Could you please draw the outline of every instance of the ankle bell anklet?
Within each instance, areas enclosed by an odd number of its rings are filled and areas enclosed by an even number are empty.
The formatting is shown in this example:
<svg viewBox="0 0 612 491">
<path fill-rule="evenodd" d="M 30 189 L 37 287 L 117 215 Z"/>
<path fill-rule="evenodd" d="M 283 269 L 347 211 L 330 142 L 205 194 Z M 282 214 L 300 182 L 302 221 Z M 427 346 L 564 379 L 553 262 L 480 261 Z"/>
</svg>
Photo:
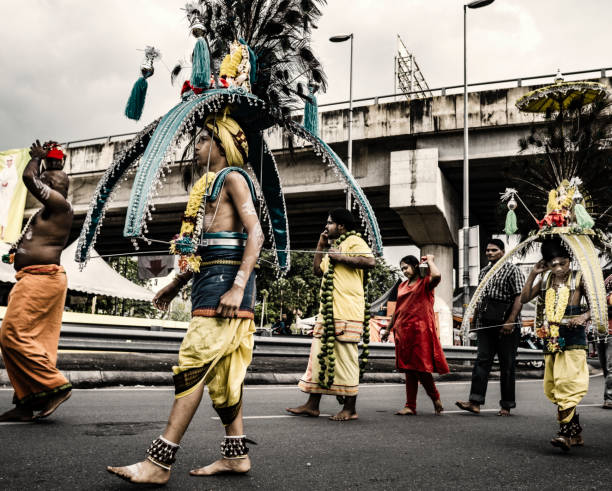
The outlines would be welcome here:
<svg viewBox="0 0 612 491">
<path fill-rule="evenodd" d="M 153 440 L 146 452 L 146 458 L 154 464 L 166 470 L 170 470 L 172 465 L 176 460 L 175 456 L 180 446 L 167 440 L 160 435 L 157 439 Z"/>
<path fill-rule="evenodd" d="M 254 441 L 247 439 L 245 435 L 239 436 L 225 436 L 224 440 L 221 444 L 221 452 L 224 458 L 229 459 L 242 459 L 247 458 L 249 449 L 246 445 L 247 441 L 249 443 L 256 444 Z"/>
<path fill-rule="evenodd" d="M 561 436 L 573 438 L 578 436 L 582 432 L 582 428 L 579 422 L 579 418 L 578 414 L 574 414 L 573 418 L 567 423 L 560 423 L 560 430 L 558 433 L 559 436 Z"/>
</svg>

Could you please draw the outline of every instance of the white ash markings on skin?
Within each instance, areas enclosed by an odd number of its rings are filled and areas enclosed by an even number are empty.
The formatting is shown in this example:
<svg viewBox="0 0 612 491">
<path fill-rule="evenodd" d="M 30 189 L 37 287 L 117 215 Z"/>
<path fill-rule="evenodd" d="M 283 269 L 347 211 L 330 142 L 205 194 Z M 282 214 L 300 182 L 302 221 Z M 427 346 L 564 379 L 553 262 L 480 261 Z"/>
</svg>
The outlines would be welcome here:
<svg viewBox="0 0 612 491">
<path fill-rule="evenodd" d="M 245 279 L 245 275 L 244 271 L 240 270 L 239 270 L 236 275 L 234 282 L 235 285 L 239 287 L 244 287 L 246 283 Z"/>
<path fill-rule="evenodd" d="M 254 236 L 256 243 L 259 248 L 263 245 L 264 241 L 264 236 L 263 231 L 260 224 L 258 222 L 255 228 L 254 235 Z"/>
<path fill-rule="evenodd" d="M 39 179 L 35 178 L 34 180 L 34 184 L 36 188 L 40 191 L 41 195 L 41 197 L 45 200 L 49 198 L 51 191 L 51 189 L 45 184 L 41 181 Z"/>
<path fill-rule="evenodd" d="M 253 216 L 257 215 L 256 211 L 253 204 L 251 200 L 248 200 L 242 204 L 241 207 L 242 212 L 247 216 Z"/>
</svg>

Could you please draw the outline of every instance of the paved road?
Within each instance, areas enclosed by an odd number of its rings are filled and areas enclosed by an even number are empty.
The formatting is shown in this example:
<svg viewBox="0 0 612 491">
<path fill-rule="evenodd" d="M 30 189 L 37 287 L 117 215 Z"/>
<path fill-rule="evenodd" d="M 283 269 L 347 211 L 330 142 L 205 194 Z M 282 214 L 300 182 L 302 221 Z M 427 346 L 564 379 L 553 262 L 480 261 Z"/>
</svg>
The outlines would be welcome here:
<svg viewBox="0 0 612 491">
<path fill-rule="evenodd" d="M 553 406 L 546 401 L 541 391 L 541 380 L 518 381 L 519 407 L 511 418 L 499 418 L 495 414 L 499 394 L 497 382 L 492 382 L 486 410 L 479 416 L 455 411 L 454 400 L 467 397 L 469 386 L 466 382 L 450 382 L 438 384 L 447 413 L 436 418 L 424 392 L 419 393 L 419 417 L 400 417 L 392 414 L 403 405 L 403 386 L 390 384 L 362 386 L 359 398 L 360 421 L 337 423 L 324 419 L 286 417 L 282 408 L 302 402 L 305 397 L 293 386 L 253 386 L 246 389 L 245 400 L 247 433 L 260 444 L 252 449 L 253 468 L 247 476 L 196 478 L 187 475 L 188 469 L 216 460 L 222 431 L 208 400 L 203 403 L 183 443 L 168 489 L 399 489 L 445 489 L 472 488 L 554 489 L 565 488 L 609 489 L 612 481 L 612 412 L 600 409 L 603 380 L 601 376 L 594 376 L 580 412 L 587 446 L 564 455 L 547 442 L 556 430 Z M 140 459 L 149 443 L 163 428 L 172 395 L 170 388 L 119 388 L 75 390 L 72 398 L 49 420 L 35 424 L 0 424 L 0 489 L 35 490 L 75 489 L 80 490 L 134 489 L 105 471 L 105 465 L 124 465 Z M 338 410 L 335 398 L 323 398 L 322 411 L 329 414 Z M 10 405 L 11 391 L 0 389 L 0 409 Z"/>
</svg>

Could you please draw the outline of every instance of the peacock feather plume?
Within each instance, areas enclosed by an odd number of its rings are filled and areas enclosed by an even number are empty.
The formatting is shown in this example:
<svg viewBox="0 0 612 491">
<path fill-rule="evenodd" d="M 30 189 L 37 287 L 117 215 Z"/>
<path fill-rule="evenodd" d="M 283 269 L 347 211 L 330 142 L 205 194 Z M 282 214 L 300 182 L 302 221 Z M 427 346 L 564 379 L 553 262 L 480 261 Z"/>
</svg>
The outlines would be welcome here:
<svg viewBox="0 0 612 491">
<path fill-rule="evenodd" d="M 519 139 L 519 155 L 508 169 L 507 177 L 525 204 L 537 218 L 542 218 L 546 213 L 549 191 L 556 188 L 564 181 L 579 180 L 586 209 L 595 222 L 594 228 L 606 231 L 612 223 L 612 200 L 610 192 L 612 187 L 612 101 L 608 95 L 586 106 L 578 99 L 560 111 L 545 113 L 543 122 L 532 125 L 528 135 Z M 518 219 L 519 229 L 523 232 L 534 228 L 533 218 L 519 208 Z"/>
<path fill-rule="evenodd" d="M 308 83 L 317 83 L 320 90 L 325 91 L 327 82 L 321 63 L 314 54 L 310 44 L 312 30 L 316 28 L 325 0 L 201 0 L 187 3 L 184 10 L 191 24 L 198 22 L 205 27 L 204 37 L 209 45 L 213 74 L 217 74 L 222 59 L 228 51 L 230 44 L 235 40 L 244 41 L 254 53 L 256 61 L 256 70 L 251 76 L 251 89 L 254 95 L 281 111 L 284 116 L 289 116 L 291 111 L 300 107 L 310 99 L 306 88 Z M 183 67 L 179 62 L 172 72 L 172 82 L 177 78 Z"/>
</svg>

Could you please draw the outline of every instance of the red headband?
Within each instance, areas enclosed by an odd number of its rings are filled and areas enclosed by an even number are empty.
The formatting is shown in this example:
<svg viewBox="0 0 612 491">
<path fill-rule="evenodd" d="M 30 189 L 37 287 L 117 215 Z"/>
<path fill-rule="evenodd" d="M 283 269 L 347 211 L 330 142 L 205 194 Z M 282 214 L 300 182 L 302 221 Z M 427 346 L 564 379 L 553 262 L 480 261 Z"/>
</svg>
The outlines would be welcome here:
<svg viewBox="0 0 612 491">
<path fill-rule="evenodd" d="M 48 158 L 62 160 L 64 159 L 65 155 L 61 147 L 57 146 L 53 146 L 52 148 L 48 150 L 46 154 L 46 158 Z"/>
<path fill-rule="evenodd" d="M 181 91 L 181 96 L 186 92 L 190 90 L 192 91 L 197 95 L 201 94 L 203 90 L 205 89 L 192 86 L 189 80 L 186 80 L 183 85 Z"/>
</svg>

